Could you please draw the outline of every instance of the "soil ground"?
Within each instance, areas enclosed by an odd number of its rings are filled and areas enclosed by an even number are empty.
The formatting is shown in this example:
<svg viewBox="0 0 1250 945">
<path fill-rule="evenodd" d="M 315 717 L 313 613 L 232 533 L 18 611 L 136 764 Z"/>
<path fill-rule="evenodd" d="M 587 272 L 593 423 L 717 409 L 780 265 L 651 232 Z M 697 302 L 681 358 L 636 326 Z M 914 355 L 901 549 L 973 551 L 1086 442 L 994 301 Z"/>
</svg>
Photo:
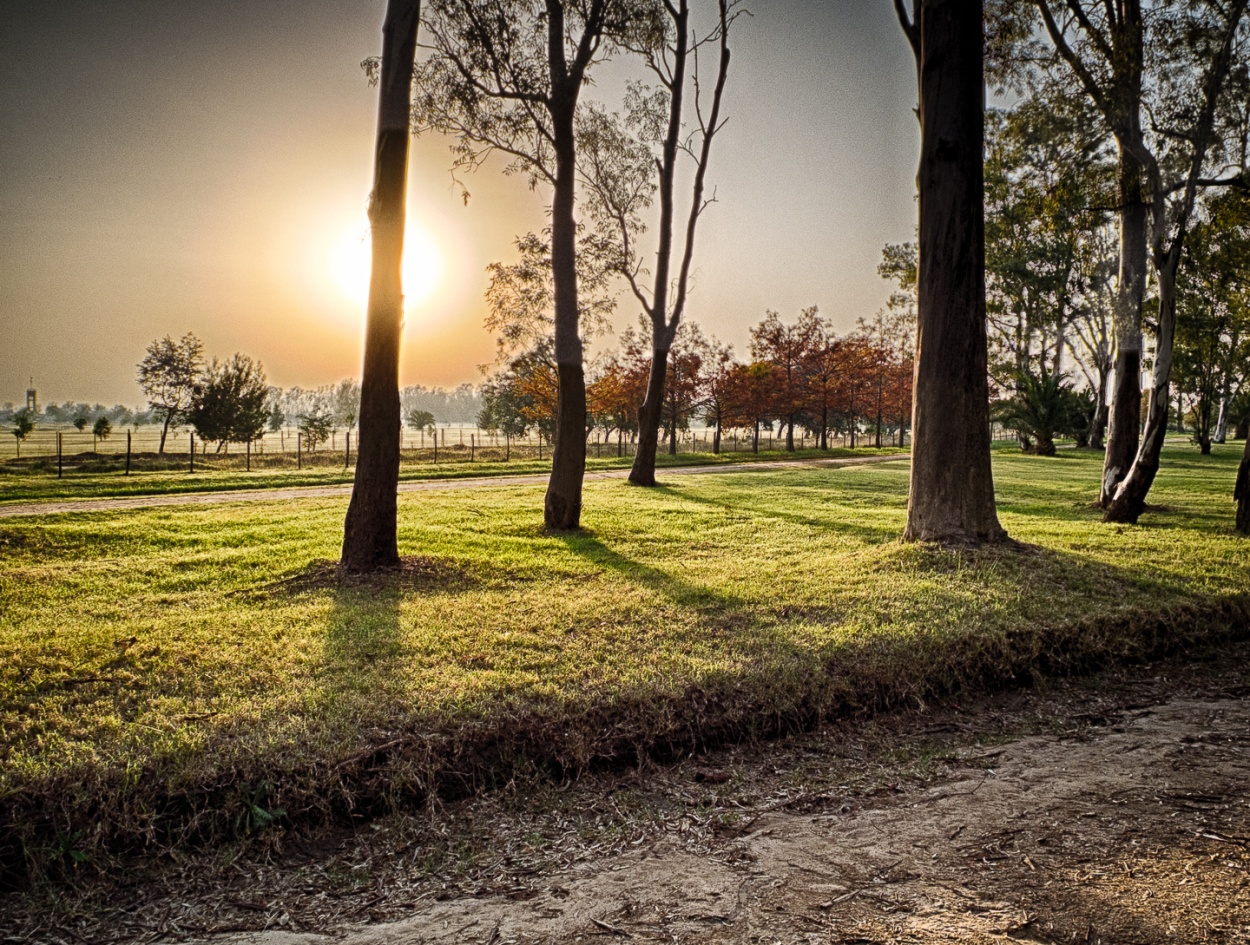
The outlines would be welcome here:
<svg viewBox="0 0 1250 945">
<path fill-rule="evenodd" d="M 40 901 L 0 900 L 0 940 L 19 942 L 190 941 L 215 945 L 375 945 L 634 942 L 817 943 L 1248 943 L 1250 938 L 1250 646 L 1238 643 L 1213 652 L 1071 680 L 1056 680 L 974 701 L 921 706 L 875 718 L 843 721 L 781 741 L 719 750 L 667 765 L 589 775 L 572 784 L 505 788 L 488 796 L 428 811 L 393 815 L 349 831 L 255 842 L 247 848 L 152 865 L 88 884 L 85 892 Z"/>
</svg>

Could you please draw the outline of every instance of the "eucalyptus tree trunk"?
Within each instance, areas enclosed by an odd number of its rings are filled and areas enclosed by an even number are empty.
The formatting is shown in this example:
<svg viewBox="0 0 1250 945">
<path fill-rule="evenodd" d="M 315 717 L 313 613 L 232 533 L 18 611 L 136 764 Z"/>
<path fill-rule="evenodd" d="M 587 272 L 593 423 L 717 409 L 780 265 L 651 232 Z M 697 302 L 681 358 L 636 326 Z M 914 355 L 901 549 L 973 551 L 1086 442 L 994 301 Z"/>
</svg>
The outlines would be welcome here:
<svg viewBox="0 0 1250 945">
<path fill-rule="evenodd" d="M 918 183 L 919 193 L 918 324 L 913 415 L 913 442 L 908 517 L 904 540 L 976 543 L 1001 540 L 1007 537 L 996 516 L 990 449 L 984 259 L 983 101 L 983 0 L 921 0 L 917 23 L 909 25 L 898 3 L 900 17 L 918 58 L 920 115 L 922 138 Z"/>
<path fill-rule="evenodd" d="M 1147 207 L 1142 195 L 1142 165 L 1121 145 L 1119 155 L 1119 268 L 1117 296 L 1113 313 L 1114 359 L 1112 400 L 1109 413 L 1105 457 L 1098 504 L 1105 507 L 1110 503 L 1121 480 L 1126 476 L 1138 449 L 1141 424 L 1141 389 L 1142 335 L 1141 318 L 1148 264 Z"/>
<path fill-rule="evenodd" d="M 567 69 L 563 62 L 553 63 L 553 87 L 551 104 L 556 170 L 551 217 L 555 347 L 558 378 L 557 422 L 552 457 L 552 470 L 545 498 L 544 519 L 548 529 L 571 530 L 579 528 L 586 454 L 586 399 L 582 344 L 579 332 L 576 262 L 576 222 L 574 214 L 576 177 L 574 119 L 579 89 L 567 80 Z M 563 37 L 552 28 L 552 56 L 563 56 Z"/>
<path fill-rule="evenodd" d="M 629 483 L 642 486 L 656 486 L 655 473 L 662 414 L 662 405 L 665 394 L 667 367 L 670 351 L 657 336 L 653 341 L 652 357 L 645 396 L 639 411 L 639 426 L 638 445 L 628 478 Z M 653 334 L 669 336 L 676 333 L 668 331 L 665 325 L 653 325 Z"/>
<path fill-rule="evenodd" d="M 1247 437 L 1234 488 L 1234 498 L 1237 503 L 1236 519 L 1235 524 L 1236 530 L 1244 535 L 1250 536 L 1250 437 Z"/>
<path fill-rule="evenodd" d="M 1145 500 L 1159 469 L 1160 455 L 1167 432 L 1170 397 L 1170 380 L 1176 324 L 1176 276 L 1180 258 L 1180 252 L 1169 254 L 1169 259 L 1158 271 L 1159 306 L 1156 351 L 1152 372 L 1152 384 L 1147 415 L 1140 445 L 1126 476 L 1121 480 L 1105 510 L 1104 522 L 1135 523 L 1145 508 Z"/>
<path fill-rule="evenodd" d="M 398 380 L 403 301 L 401 272 L 404 243 L 406 192 L 410 139 L 410 100 L 421 0 L 389 0 L 384 23 L 373 190 L 369 211 L 372 235 L 372 260 L 361 390 L 357 460 L 353 489 L 345 524 L 340 566 L 349 573 L 375 571 L 398 565 L 397 530 L 397 490 L 399 471 L 401 422 Z"/>
</svg>

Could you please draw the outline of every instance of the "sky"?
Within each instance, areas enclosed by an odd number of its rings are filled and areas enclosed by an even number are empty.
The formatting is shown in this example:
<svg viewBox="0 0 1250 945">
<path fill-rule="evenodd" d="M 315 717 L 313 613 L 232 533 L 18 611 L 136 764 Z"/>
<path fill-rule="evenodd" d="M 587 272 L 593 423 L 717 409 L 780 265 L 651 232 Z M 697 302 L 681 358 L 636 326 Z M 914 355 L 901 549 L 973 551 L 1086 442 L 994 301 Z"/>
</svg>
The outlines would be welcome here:
<svg viewBox="0 0 1250 945">
<path fill-rule="evenodd" d="M 31 377 L 41 400 L 141 404 L 134 368 L 153 338 L 194 332 L 218 358 L 241 350 L 262 361 L 274 385 L 311 387 L 360 374 L 364 311 L 361 259 L 367 260 L 367 220 L 376 102 L 359 63 L 379 51 L 384 0 L 196 0 L 5 0 L 0 6 L 0 402 L 21 402 Z M 815 304 L 843 331 L 884 306 L 890 287 L 875 273 L 883 244 L 911 239 L 915 221 L 914 181 L 918 147 L 914 66 L 888 0 L 751 0 L 751 16 L 735 25 L 724 131 L 716 140 L 709 177 L 718 199 L 700 222 L 688 317 L 745 356 L 750 327 L 772 308 L 788 319 Z M 414 141 L 409 193 L 410 252 L 401 383 L 444 387 L 477 380 L 496 352 L 483 324 L 488 263 L 515 258 L 515 237 L 544 225 L 548 195 L 490 166 L 467 178 L 469 203 L 451 177 L 447 141 L 428 136 Z M 637 320 L 637 307 L 622 295 L 617 328 Z M 594 94 L 606 96 L 614 86 L 610 70 Z"/>
</svg>

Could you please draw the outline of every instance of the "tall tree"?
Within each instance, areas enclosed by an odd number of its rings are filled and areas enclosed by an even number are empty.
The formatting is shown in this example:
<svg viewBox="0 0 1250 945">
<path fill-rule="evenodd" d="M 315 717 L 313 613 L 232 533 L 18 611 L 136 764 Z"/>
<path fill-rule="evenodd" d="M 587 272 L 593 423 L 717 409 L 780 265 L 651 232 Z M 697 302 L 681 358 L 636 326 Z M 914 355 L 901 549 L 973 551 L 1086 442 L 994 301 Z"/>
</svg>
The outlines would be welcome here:
<svg viewBox="0 0 1250 945">
<path fill-rule="evenodd" d="M 594 63 L 608 54 L 630 31 L 647 30 L 653 5 L 642 0 L 432 0 L 424 20 L 433 53 L 419 69 L 413 117 L 415 130 L 436 130 L 452 137 L 457 169 L 474 169 L 495 152 L 510 159 L 509 169 L 526 174 L 531 184 L 551 187 L 550 252 L 554 301 L 554 353 L 559 380 L 558 411 L 552 470 L 543 507 L 546 527 L 568 531 L 579 527 L 586 448 L 586 394 L 582 339 L 579 324 L 576 205 L 578 174 L 576 129 L 580 96 Z"/>
<path fill-rule="evenodd" d="M 176 341 L 169 336 L 152 342 L 146 350 L 145 356 L 138 366 L 138 381 L 148 399 L 149 405 L 162 424 L 158 452 L 163 454 L 169 429 L 183 420 L 193 401 L 195 387 L 203 368 L 203 344 L 194 334 L 189 333 Z"/>
<path fill-rule="evenodd" d="M 201 441 L 216 442 L 218 453 L 229 443 L 246 443 L 262 436 L 269 416 L 269 390 L 263 366 L 246 355 L 237 353 L 224 363 L 214 358 L 196 385 L 193 403 L 188 411 L 188 419 L 194 426 Z"/>
<path fill-rule="evenodd" d="M 1243 63 L 1246 44 L 1244 29 L 1248 0 L 1229 0 L 1225 3 L 1191 1 L 1176 22 L 1163 22 L 1158 29 L 1167 53 L 1159 83 L 1167 93 L 1155 104 L 1153 121 L 1160 127 L 1160 146 L 1144 154 L 1150 212 L 1150 256 L 1156 278 L 1159 299 L 1147 416 L 1139 446 L 1131 464 L 1106 506 L 1104 521 L 1135 523 L 1145 508 L 1145 501 L 1157 473 L 1166 432 L 1170 395 L 1170 380 L 1177 321 L 1177 278 L 1198 193 L 1204 182 L 1208 153 L 1221 135 L 1217 125 L 1229 73 L 1234 63 Z M 1240 174 L 1232 180 L 1244 183 Z"/>
<path fill-rule="evenodd" d="M 369 572 L 399 565 L 397 526 L 397 493 L 400 457 L 401 417 L 399 390 L 399 362 L 403 312 L 402 273 L 410 134 L 411 93 L 421 0 L 389 0 L 383 27 L 383 48 L 380 63 L 375 63 L 371 74 L 379 86 L 378 120 L 375 147 L 374 182 L 369 209 L 372 234 L 372 259 L 359 416 L 360 437 L 353 489 L 345 522 L 340 566 L 347 572 Z"/>
<path fill-rule="evenodd" d="M 982 160 L 984 137 L 984 53 L 982 0 L 916 0 L 914 20 L 908 16 L 902 0 L 895 0 L 896 11 L 918 62 L 921 151 L 919 168 L 918 313 L 911 477 L 905 540 L 975 543 L 1000 540 L 1007 537 L 997 518 L 991 468 L 984 259 L 984 186 Z"/>
<path fill-rule="evenodd" d="M 810 404 L 806 368 L 814 351 L 822 341 L 823 323 L 816 306 L 802 310 L 799 318 L 792 325 L 782 322 L 777 312 L 769 310 L 762 321 L 751 329 L 750 353 L 755 360 L 772 365 L 774 382 L 772 414 L 786 424 L 786 451 L 794 452 L 794 427 Z"/>
<path fill-rule="evenodd" d="M 705 196 L 706 178 L 714 138 L 723 125 L 721 106 L 730 63 L 729 32 L 735 4 L 727 0 L 716 0 L 717 25 L 705 36 L 698 36 L 691 25 L 690 0 L 664 0 L 664 18 L 655 30 L 637 33 L 631 45 L 660 84 L 657 95 L 637 85 L 630 88 L 625 121 L 598 110 L 584 128 L 583 167 L 598 225 L 621 242 L 619 269 L 650 322 L 651 356 L 646 393 L 639 412 L 639 441 L 628 481 L 636 485 L 655 486 L 656 453 L 667 400 L 665 389 L 669 360 L 686 305 L 698 222 L 711 200 Z M 654 267 L 650 272 L 643 268 L 637 243 L 642 213 L 658 192 L 660 206 Z M 690 204 L 687 208 L 680 254 L 674 232 L 678 214 L 676 191 L 679 163 L 684 155 L 693 161 Z M 718 52 L 715 77 L 707 100 L 699 68 L 700 49 L 712 44 Z M 686 132 L 687 94 L 693 94 L 694 133 Z M 674 433 L 670 425 L 670 449 Z"/>
<path fill-rule="evenodd" d="M 1065 0 L 1066 11 L 1057 0 L 1034 0 L 1052 44 L 1103 116 L 1116 139 L 1118 163 L 1119 267 L 1114 315 L 1114 351 L 1113 390 L 1099 503 L 1106 506 L 1132 463 L 1140 435 L 1140 375 L 1142 359 L 1142 313 L 1147 275 L 1147 206 L 1144 193 L 1145 151 L 1142 111 L 1146 24 L 1141 0 L 1099 4 L 1078 0 Z"/>
</svg>

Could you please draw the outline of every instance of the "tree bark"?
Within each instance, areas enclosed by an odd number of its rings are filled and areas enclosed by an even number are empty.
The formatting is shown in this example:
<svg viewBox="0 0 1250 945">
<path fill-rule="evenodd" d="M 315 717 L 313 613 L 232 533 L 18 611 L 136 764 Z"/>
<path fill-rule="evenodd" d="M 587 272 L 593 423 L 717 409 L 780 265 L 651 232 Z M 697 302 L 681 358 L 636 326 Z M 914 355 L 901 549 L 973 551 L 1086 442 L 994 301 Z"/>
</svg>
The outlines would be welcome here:
<svg viewBox="0 0 1250 945">
<path fill-rule="evenodd" d="M 1181 254 L 1175 252 L 1158 272 L 1159 312 L 1155 360 L 1152 370 L 1152 384 L 1146 421 L 1140 446 L 1127 474 L 1120 482 L 1104 513 L 1104 522 L 1135 523 L 1145 509 L 1145 500 L 1159 469 L 1160 455 L 1167 432 L 1170 397 L 1170 375 L 1176 324 L 1176 274 Z"/>
<path fill-rule="evenodd" d="M 639 412 L 639 428 L 638 447 L 628 478 L 629 483 L 641 486 L 656 486 L 655 470 L 669 353 L 669 349 L 653 344 L 653 353 L 645 396 Z M 664 330 L 657 326 L 656 331 Z"/>
<path fill-rule="evenodd" d="M 1245 535 L 1250 536 L 1250 437 L 1247 437 L 1234 488 L 1234 498 L 1237 502 L 1236 521 L 1236 530 Z"/>
<path fill-rule="evenodd" d="M 554 81 L 551 110 L 555 142 L 556 170 L 551 217 L 555 347 L 559 387 L 555 441 L 553 446 L 552 469 L 544 505 L 544 520 L 548 528 L 559 530 L 579 529 L 586 450 L 585 434 L 586 402 L 582 344 L 579 332 L 576 262 L 576 222 L 574 214 L 576 177 L 576 157 L 574 133 L 574 116 L 579 89 L 564 80 L 557 85 Z M 550 25 L 552 53 L 563 50 L 563 26 L 557 27 Z M 562 62 L 552 70 L 565 72 Z"/>
<path fill-rule="evenodd" d="M 919 60 L 922 143 L 919 173 L 919 228 L 918 315 L 910 495 L 904 540 L 973 543 L 1002 540 L 1007 536 L 997 519 L 991 470 L 984 262 L 984 182 L 983 175 L 984 105 L 982 0 L 922 0 L 915 46 Z"/>
<path fill-rule="evenodd" d="M 1141 384 L 1142 336 L 1141 317 L 1148 263 L 1147 209 L 1142 190 L 1142 166 L 1122 144 L 1119 150 L 1119 267 L 1117 295 L 1113 315 L 1113 331 L 1115 341 L 1112 400 L 1109 415 L 1103 474 L 1100 489 L 1099 504 L 1105 507 L 1110 503 L 1120 482 L 1127 474 L 1139 445 L 1141 421 Z"/>
<path fill-rule="evenodd" d="M 401 419 L 398 383 L 403 304 L 401 269 L 404 244 L 411 90 L 420 8 L 420 0 L 389 0 L 384 24 L 373 189 L 369 212 L 372 234 L 372 261 L 359 415 L 360 435 L 353 489 L 345 524 L 340 566 L 349 573 L 374 571 L 399 565 L 397 542 L 397 490 L 399 471 Z"/>
</svg>

